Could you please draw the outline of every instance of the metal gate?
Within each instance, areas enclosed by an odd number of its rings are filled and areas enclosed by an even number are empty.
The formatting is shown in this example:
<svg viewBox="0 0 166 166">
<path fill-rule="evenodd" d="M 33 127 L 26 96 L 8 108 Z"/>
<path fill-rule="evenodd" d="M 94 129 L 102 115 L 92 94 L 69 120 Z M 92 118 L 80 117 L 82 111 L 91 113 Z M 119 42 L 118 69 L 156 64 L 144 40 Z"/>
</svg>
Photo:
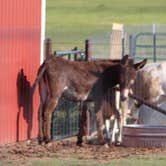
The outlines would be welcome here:
<svg viewBox="0 0 166 166">
<path fill-rule="evenodd" d="M 166 60 L 166 33 L 161 33 L 145 32 L 141 32 L 139 33 L 138 33 L 133 36 L 133 40 L 132 55 L 133 55 L 135 60 L 139 60 L 145 58 L 146 58 L 150 61 L 154 61 L 153 62 Z"/>
<path fill-rule="evenodd" d="M 61 139 L 77 135 L 79 128 L 79 117 L 82 110 L 82 102 L 75 102 L 69 101 L 62 97 L 59 102 L 52 116 L 52 138 L 55 139 Z M 90 103 L 88 111 L 90 112 L 90 131 L 91 133 L 94 129 L 95 128 L 94 123 L 95 118 L 94 113 L 93 103 Z"/>
<path fill-rule="evenodd" d="M 64 138 L 69 137 L 76 134 L 78 130 L 78 124 L 79 114 L 79 110 L 81 110 L 81 104 L 79 101 L 78 103 L 65 100 L 64 98 L 61 98 L 58 104 L 58 105 L 55 110 L 52 117 L 52 135 L 53 139 L 60 139 Z"/>
</svg>

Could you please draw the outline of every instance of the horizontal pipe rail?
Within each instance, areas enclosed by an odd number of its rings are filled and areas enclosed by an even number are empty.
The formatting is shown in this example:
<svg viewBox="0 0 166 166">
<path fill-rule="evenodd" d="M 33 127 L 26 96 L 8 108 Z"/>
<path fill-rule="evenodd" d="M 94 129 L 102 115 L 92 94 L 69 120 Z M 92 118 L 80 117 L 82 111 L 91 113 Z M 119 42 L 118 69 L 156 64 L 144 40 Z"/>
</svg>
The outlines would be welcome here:
<svg viewBox="0 0 166 166">
<path fill-rule="evenodd" d="M 166 110 L 163 109 L 154 104 L 140 98 L 134 95 L 130 94 L 129 96 L 134 99 L 138 101 L 142 104 L 144 104 L 150 107 L 156 111 L 161 113 L 165 115 L 166 115 Z"/>
<path fill-rule="evenodd" d="M 156 111 L 161 113 L 165 115 L 166 115 L 166 110 L 163 109 L 154 104 L 147 101 L 139 97 L 132 94 L 129 94 L 129 98 L 130 97 L 138 101 L 142 104 L 144 104 L 150 107 Z M 114 87 L 116 91 L 120 91 L 119 87 Z"/>
<path fill-rule="evenodd" d="M 81 50 L 70 50 L 68 51 L 54 51 L 54 55 L 65 56 L 71 54 L 83 54 L 84 56 L 85 52 Z"/>
</svg>

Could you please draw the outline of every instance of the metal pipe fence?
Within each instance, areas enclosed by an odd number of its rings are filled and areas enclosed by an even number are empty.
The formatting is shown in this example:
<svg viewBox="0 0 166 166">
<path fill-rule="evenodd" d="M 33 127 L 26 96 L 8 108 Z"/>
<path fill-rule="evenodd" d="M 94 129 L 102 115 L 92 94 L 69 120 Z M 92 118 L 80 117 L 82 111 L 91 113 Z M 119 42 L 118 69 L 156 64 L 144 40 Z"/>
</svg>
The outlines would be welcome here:
<svg viewBox="0 0 166 166">
<path fill-rule="evenodd" d="M 134 57 L 135 60 L 140 60 L 144 58 L 146 58 L 150 61 L 148 62 L 153 62 L 166 60 L 166 26 L 164 25 L 155 24 L 151 24 L 152 25 L 129 26 L 127 28 L 126 26 L 125 30 L 127 34 L 127 42 L 129 46 L 128 48 L 124 48 Z"/>
</svg>

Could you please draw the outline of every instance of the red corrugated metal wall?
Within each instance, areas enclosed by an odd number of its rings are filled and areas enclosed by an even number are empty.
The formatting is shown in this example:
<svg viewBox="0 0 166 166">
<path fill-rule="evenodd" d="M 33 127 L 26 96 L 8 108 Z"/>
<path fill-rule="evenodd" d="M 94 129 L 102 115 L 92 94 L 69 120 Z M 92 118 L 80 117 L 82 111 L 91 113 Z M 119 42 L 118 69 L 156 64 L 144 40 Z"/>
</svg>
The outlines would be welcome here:
<svg viewBox="0 0 166 166">
<path fill-rule="evenodd" d="M 37 136 L 38 128 L 37 112 L 38 104 L 38 95 L 36 91 L 34 96 L 31 95 L 31 87 L 36 75 L 40 60 L 40 41 L 41 19 L 41 0 L 1 0 L 0 5 L 0 144 L 14 142 L 18 140 L 24 140 L 28 138 L 32 138 Z"/>
</svg>

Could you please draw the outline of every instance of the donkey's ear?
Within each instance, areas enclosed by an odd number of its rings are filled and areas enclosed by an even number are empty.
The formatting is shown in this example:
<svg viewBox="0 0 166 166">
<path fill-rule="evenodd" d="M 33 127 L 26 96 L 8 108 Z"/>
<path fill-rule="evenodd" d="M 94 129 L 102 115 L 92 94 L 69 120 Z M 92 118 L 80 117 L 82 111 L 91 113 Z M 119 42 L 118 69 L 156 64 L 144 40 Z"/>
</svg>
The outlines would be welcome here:
<svg viewBox="0 0 166 166">
<path fill-rule="evenodd" d="M 129 58 L 128 57 L 130 56 L 126 55 L 122 57 L 121 62 L 122 65 L 128 65 L 128 60 Z"/>
<path fill-rule="evenodd" d="M 141 69 L 142 68 L 146 65 L 147 61 L 147 59 L 144 59 L 144 60 L 138 63 L 134 64 L 134 68 L 137 70 Z"/>
</svg>

